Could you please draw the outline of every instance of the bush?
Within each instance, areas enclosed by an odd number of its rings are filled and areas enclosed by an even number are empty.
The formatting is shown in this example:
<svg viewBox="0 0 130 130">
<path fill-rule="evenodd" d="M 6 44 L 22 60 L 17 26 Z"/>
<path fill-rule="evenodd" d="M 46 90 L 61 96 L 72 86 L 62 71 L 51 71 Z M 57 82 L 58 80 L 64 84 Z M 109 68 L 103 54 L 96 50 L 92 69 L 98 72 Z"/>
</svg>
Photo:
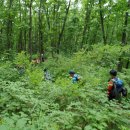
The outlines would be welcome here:
<svg viewBox="0 0 130 130">
<path fill-rule="evenodd" d="M 74 54 L 71 58 L 68 58 L 63 56 L 59 56 L 57 60 L 53 59 L 50 59 L 38 67 L 33 66 L 32 67 L 28 61 L 24 63 L 24 60 L 16 62 L 14 63 L 21 64 L 26 66 L 26 73 L 20 79 L 18 73 L 16 74 L 9 62 L 2 64 L 0 68 L 1 70 L 0 84 L 1 97 L 0 104 L 1 119 L 0 120 L 0 129 L 11 130 L 39 130 L 43 129 L 50 130 L 111 130 L 109 129 L 118 130 L 130 130 L 130 102 L 129 98 L 122 98 L 122 103 L 119 104 L 117 101 L 108 102 L 106 91 L 107 81 L 109 77 L 109 70 L 112 68 L 116 68 L 118 62 L 118 58 L 122 55 L 122 51 L 128 50 L 127 46 L 126 49 L 119 46 L 108 46 L 94 45 L 91 51 L 87 52 L 83 50 Z M 125 81 L 125 85 L 128 89 L 128 93 L 130 90 L 129 86 L 130 84 L 129 79 L 130 73 L 130 69 L 123 68 L 122 73 L 119 73 L 119 77 Z M 73 68 L 77 73 L 81 75 L 81 82 L 76 84 L 72 84 L 72 82 L 69 78 L 68 71 Z M 42 81 L 43 76 L 43 72 L 41 68 L 44 68 L 47 67 L 52 75 L 56 78 L 54 83 L 49 81 Z M 121 52 L 119 55 L 119 50 Z M 117 48 L 117 51 L 114 49 Z"/>
<path fill-rule="evenodd" d="M 16 68 L 11 67 L 12 63 L 11 66 L 9 61 L 6 66 L 2 66 L 4 65 L 0 66 L 0 79 L 8 81 L 14 81 L 19 80 L 19 76 L 18 72 Z"/>
<path fill-rule="evenodd" d="M 33 69 L 28 69 L 27 72 L 27 77 L 29 81 L 29 83 L 35 86 L 36 85 L 38 85 L 42 82 L 43 78 L 43 71 L 41 69 L 35 68 L 31 68 Z"/>
<path fill-rule="evenodd" d="M 19 52 L 14 61 L 14 64 L 18 66 L 18 67 L 27 68 L 30 66 L 29 58 L 28 54 L 27 56 L 23 50 L 20 54 Z"/>
</svg>

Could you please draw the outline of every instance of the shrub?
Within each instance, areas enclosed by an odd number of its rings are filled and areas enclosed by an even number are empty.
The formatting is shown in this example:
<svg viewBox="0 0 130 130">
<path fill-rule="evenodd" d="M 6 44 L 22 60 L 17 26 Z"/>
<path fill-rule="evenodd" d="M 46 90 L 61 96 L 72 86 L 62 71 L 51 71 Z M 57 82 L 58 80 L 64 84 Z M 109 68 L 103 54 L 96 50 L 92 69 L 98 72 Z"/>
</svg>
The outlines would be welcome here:
<svg viewBox="0 0 130 130">
<path fill-rule="evenodd" d="M 130 130 L 130 106 L 129 93 L 127 98 L 122 98 L 122 103 L 119 104 L 117 101 L 112 101 L 108 102 L 106 91 L 107 81 L 109 77 L 109 70 L 112 68 L 116 68 L 119 56 L 122 56 L 124 50 L 127 54 L 128 48 L 123 48 L 119 46 L 110 46 L 94 45 L 91 51 L 86 52 L 85 50 L 76 53 L 69 58 L 63 56 L 59 56 L 58 60 L 50 59 L 38 67 L 34 66 L 31 66 L 27 57 L 27 64 L 25 60 L 19 61 L 22 59 L 16 58 L 18 62 L 14 62 L 21 65 L 26 66 L 26 73 L 20 79 L 18 73 L 16 73 L 9 62 L 2 64 L 0 68 L 1 71 L 0 84 L 1 97 L 0 102 L 0 110 L 1 114 L 0 123 L 0 129 L 11 130 L 31 130 L 39 130 L 43 129 L 50 130 L 107 130 L 111 129 L 116 130 Z M 76 84 L 72 84 L 72 82 L 69 78 L 68 71 L 73 68 L 77 73 L 81 75 L 82 77 L 80 82 Z M 130 69 L 123 68 L 122 73 L 119 73 L 119 77 L 125 81 L 125 85 L 128 89 L 128 93 L 130 91 L 129 84 Z M 49 69 L 50 73 L 55 76 L 55 82 L 42 81 L 43 73 L 41 68 L 45 68 L 46 67 Z M 120 50 L 122 52 L 119 54 Z M 114 49 L 117 48 L 117 51 Z"/>
</svg>

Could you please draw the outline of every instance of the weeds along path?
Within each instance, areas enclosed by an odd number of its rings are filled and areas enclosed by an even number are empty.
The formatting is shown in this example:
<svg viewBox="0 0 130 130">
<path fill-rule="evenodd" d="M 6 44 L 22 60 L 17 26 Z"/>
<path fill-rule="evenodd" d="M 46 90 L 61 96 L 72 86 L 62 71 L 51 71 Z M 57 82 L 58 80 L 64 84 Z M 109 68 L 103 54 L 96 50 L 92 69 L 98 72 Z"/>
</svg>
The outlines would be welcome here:
<svg viewBox="0 0 130 130">
<path fill-rule="evenodd" d="M 119 56 L 119 52 L 121 51 L 121 47 L 116 45 L 112 46 L 107 45 L 105 46 L 98 45 L 94 45 L 91 51 L 86 52 L 86 51 L 77 52 L 70 58 L 59 56 L 57 62 L 53 59 L 49 59 L 49 61 L 42 64 L 38 66 L 32 66 L 24 53 L 20 53 L 13 62 L 9 61 L 0 63 L 0 129 L 3 130 L 108 130 L 112 129 L 117 130 L 130 130 L 130 97 L 129 92 L 128 94 L 128 98 L 123 98 L 120 104 L 116 101 L 108 102 L 106 91 L 107 81 L 108 77 L 108 73 L 111 68 L 116 68 Z M 68 72 L 70 68 L 75 70 L 79 74 L 82 76 L 81 82 L 77 84 L 72 84 L 71 80 L 69 77 Z M 119 77 L 125 81 L 125 85 L 128 89 L 128 92 L 130 91 L 129 85 L 130 69 L 126 69 L 123 65 L 122 73 L 119 73 Z M 54 77 L 55 81 L 54 83 L 43 81 L 43 70 L 46 66 Z M 18 69 L 14 68 L 14 64 L 26 65 L 25 66 L 26 69 L 23 75 L 18 74 Z M 127 53 L 130 48 L 126 46 L 121 54 L 123 63 L 125 64 L 125 55 L 122 56 L 123 52 Z"/>
<path fill-rule="evenodd" d="M 15 122 L 20 121 L 25 122 L 25 124 L 21 125 L 21 129 L 26 126 L 26 128 L 32 128 L 34 123 L 36 125 L 42 121 L 44 121 L 42 126 L 35 127 L 35 129 L 46 128 L 46 124 L 49 130 L 54 127 L 61 129 L 66 130 L 66 125 L 70 125 L 70 129 L 74 129 L 78 130 L 77 128 L 85 129 L 86 128 L 93 128 L 97 129 L 111 127 L 116 128 L 121 127 L 129 128 L 129 109 L 124 109 L 120 103 L 120 105 L 115 102 L 108 102 L 105 93 L 103 93 L 104 90 L 99 86 L 97 86 L 96 90 L 88 83 L 81 87 L 73 86 L 58 86 L 52 83 L 48 83 L 44 82 L 38 86 L 31 86 L 26 82 L 19 82 L 21 81 L 14 82 L 10 82 L 4 81 L 0 83 L 2 93 L 1 94 L 1 113 L 2 119 L 8 123 L 7 116 L 11 120 Z M 124 124 L 123 127 L 122 125 L 116 126 L 117 121 Z M 128 103 L 123 106 L 129 108 Z M 27 122 L 30 121 L 33 125 L 29 125 Z M 122 119 L 120 119 L 120 115 L 124 115 Z M 115 123 L 111 123 L 111 117 Z M 14 121 L 13 117 L 17 119 L 17 121 Z M 17 125 L 15 127 L 20 129 Z M 5 115 L 8 114 L 8 116 Z"/>
</svg>

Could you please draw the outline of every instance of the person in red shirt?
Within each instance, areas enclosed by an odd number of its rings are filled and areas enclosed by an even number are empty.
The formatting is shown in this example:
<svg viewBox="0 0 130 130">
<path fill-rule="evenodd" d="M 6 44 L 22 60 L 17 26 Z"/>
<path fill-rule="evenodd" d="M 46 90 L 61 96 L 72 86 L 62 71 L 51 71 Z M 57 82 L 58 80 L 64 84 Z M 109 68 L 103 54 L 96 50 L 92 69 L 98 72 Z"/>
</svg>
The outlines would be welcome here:
<svg viewBox="0 0 130 130">
<path fill-rule="evenodd" d="M 110 79 L 109 79 L 107 88 L 108 100 L 111 100 L 116 98 L 116 95 L 113 95 L 114 83 L 113 81 L 115 80 L 117 75 L 117 71 L 113 70 L 111 70 L 110 73 Z"/>
</svg>

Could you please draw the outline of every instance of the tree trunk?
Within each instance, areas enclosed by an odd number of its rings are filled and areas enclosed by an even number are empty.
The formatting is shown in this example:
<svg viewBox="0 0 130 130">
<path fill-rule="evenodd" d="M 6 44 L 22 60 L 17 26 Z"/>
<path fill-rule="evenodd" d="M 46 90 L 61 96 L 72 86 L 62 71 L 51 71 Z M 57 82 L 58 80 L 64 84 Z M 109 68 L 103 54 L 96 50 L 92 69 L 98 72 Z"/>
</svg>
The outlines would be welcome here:
<svg viewBox="0 0 130 130">
<path fill-rule="evenodd" d="M 120 56 L 119 61 L 119 62 L 117 66 L 117 69 L 120 73 L 122 70 L 122 65 L 123 67 L 122 58 Z"/>
<path fill-rule="evenodd" d="M 129 16 L 128 12 L 126 12 L 124 25 L 124 29 L 122 35 L 122 44 L 125 45 L 127 43 L 126 38 L 126 28 L 128 24 L 128 14 Z M 121 71 L 123 66 L 122 60 L 120 56 L 119 60 L 118 69 L 118 71 Z M 128 8 L 130 8 L 130 0 L 128 2 Z M 129 59 L 126 66 L 127 69 L 129 65 Z"/>
<path fill-rule="evenodd" d="M 102 5 L 101 0 L 99 0 L 99 4 L 100 12 L 100 17 L 101 25 L 102 33 L 104 44 L 106 44 L 106 39 L 105 32 L 104 21 L 102 9 Z"/>
<path fill-rule="evenodd" d="M 9 0 L 9 14 L 7 24 L 7 45 L 9 51 L 12 47 L 12 19 L 10 13 L 12 6 L 13 0 Z"/>
<path fill-rule="evenodd" d="M 126 29 L 127 31 L 126 27 L 127 29 L 128 21 L 128 16 L 129 18 L 128 10 L 125 15 L 124 30 L 123 28 L 122 37 L 122 43 L 123 45 L 127 44 Z M 130 8 L 130 0 L 128 2 L 128 8 Z"/>
<path fill-rule="evenodd" d="M 60 50 L 61 41 L 62 39 L 65 27 L 68 15 L 71 3 L 71 0 L 69 0 L 69 4 L 66 10 L 66 15 L 64 19 L 63 25 L 61 31 L 59 35 L 57 46 L 57 54 L 59 54 Z"/>
<path fill-rule="evenodd" d="M 39 13 L 39 50 L 41 62 L 43 59 L 42 55 L 43 53 L 43 38 L 42 25 L 42 17 L 41 10 L 42 4 L 42 0 L 40 0 Z"/>
<path fill-rule="evenodd" d="M 32 58 L 32 4 L 33 0 L 30 0 L 29 11 L 29 23 L 30 27 L 29 28 L 29 44 L 28 48 L 30 56 L 30 61 Z"/>
<path fill-rule="evenodd" d="M 20 26 L 20 30 L 18 44 L 18 52 L 21 52 L 23 50 L 22 37 L 22 28 Z M 22 22 L 22 18 L 21 5 L 21 1 L 19 0 L 19 4 L 20 14 L 20 24 Z"/>
<path fill-rule="evenodd" d="M 93 36 L 92 43 L 93 44 L 97 43 L 96 42 L 98 32 L 96 31 L 95 32 Z M 96 27 L 97 30 L 100 28 L 100 24 L 97 24 Z"/>
<path fill-rule="evenodd" d="M 26 51 L 27 51 L 27 31 L 25 27 L 23 32 L 24 38 L 24 44 L 23 47 L 24 45 L 23 50 Z M 26 0 L 24 2 L 24 10 L 25 14 L 24 12 L 24 19 L 26 25 L 27 23 L 27 19 L 26 21 L 27 13 L 27 9 Z"/>
<path fill-rule="evenodd" d="M 126 64 L 126 69 L 130 68 L 129 67 L 130 62 L 130 58 L 128 58 L 128 60 Z"/>
<path fill-rule="evenodd" d="M 83 48 L 83 46 L 85 39 L 86 34 L 87 36 L 86 31 L 88 30 L 89 20 L 90 22 L 91 11 L 93 3 L 94 2 L 92 0 L 90 1 L 91 2 L 92 2 L 92 3 L 88 3 L 90 2 L 88 1 L 88 2 L 86 6 L 86 11 L 85 22 L 83 32 L 83 34 L 82 37 L 83 35 L 81 43 L 81 48 Z M 90 6 L 89 8 L 89 4 L 90 4 Z"/>
<path fill-rule="evenodd" d="M 49 16 L 48 7 L 46 10 L 46 8 L 43 4 L 43 8 L 45 12 L 47 23 L 49 31 L 50 29 L 50 20 Z"/>
<path fill-rule="evenodd" d="M 24 51 L 27 51 L 27 32 L 28 31 L 24 30 Z"/>
<path fill-rule="evenodd" d="M 113 39 L 114 39 L 115 27 L 117 26 L 114 24 L 112 28 L 111 36 L 109 41 L 110 41 L 109 43 L 113 43 Z M 116 20 L 115 20 L 116 21 Z M 116 23 L 116 22 L 115 23 Z"/>
<path fill-rule="evenodd" d="M 125 45 L 127 41 L 126 40 L 126 30 L 128 22 L 128 12 L 126 12 L 125 17 L 124 28 L 122 34 L 122 44 Z"/>
</svg>

